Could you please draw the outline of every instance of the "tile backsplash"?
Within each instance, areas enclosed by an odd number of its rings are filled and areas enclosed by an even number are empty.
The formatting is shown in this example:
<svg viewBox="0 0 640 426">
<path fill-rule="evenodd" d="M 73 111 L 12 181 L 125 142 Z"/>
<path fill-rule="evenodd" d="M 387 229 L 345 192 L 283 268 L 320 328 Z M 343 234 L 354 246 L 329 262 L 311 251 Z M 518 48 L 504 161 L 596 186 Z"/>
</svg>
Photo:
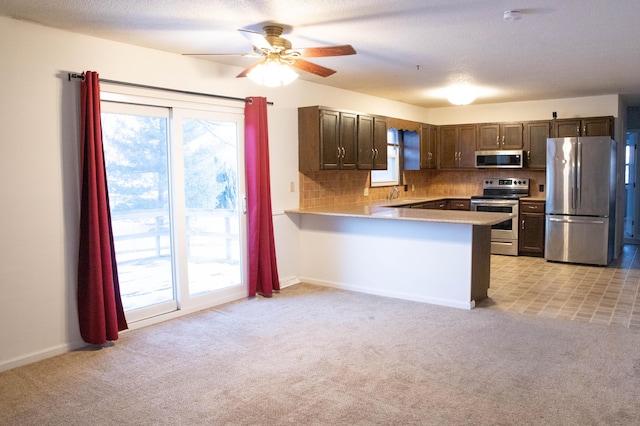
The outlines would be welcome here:
<svg viewBox="0 0 640 426">
<path fill-rule="evenodd" d="M 400 185 L 400 198 L 433 197 L 466 197 L 482 194 L 482 181 L 487 177 L 508 178 L 528 178 L 530 182 L 530 195 L 537 197 L 544 197 L 544 193 L 539 191 L 539 185 L 545 185 L 545 172 L 538 170 L 519 169 L 515 170 L 501 169 L 486 170 L 431 170 L 405 171 L 403 175 L 403 182 L 407 191 Z M 370 181 L 370 171 L 354 170 L 352 171 L 323 171 L 315 173 L 299 174 L 300 184 L 300 208 L 320 207 L 329 205 L 373 201 L 381 201 L 387 198 L 390 192 L 390 187 L 381 187 L 375 188 L 369 187 Z M 364 196 L 366 187 L 368 195 Z"/>
</svg>

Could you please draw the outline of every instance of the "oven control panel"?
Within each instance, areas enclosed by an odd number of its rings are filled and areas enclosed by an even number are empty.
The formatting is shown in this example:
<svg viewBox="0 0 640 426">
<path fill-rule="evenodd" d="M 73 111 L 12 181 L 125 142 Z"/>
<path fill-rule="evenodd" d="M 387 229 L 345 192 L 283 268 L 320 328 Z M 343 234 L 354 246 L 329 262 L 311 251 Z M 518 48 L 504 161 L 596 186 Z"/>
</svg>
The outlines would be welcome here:
<svg viewBox="0 0 640 426">
<path fill-rule="evenodd" d="M 526 178 L 486 178 L 483 183 L 483 188 L 486 189 L 490 188 L 493 189 L 529 189 L 529 180 Z"/>
</svg>

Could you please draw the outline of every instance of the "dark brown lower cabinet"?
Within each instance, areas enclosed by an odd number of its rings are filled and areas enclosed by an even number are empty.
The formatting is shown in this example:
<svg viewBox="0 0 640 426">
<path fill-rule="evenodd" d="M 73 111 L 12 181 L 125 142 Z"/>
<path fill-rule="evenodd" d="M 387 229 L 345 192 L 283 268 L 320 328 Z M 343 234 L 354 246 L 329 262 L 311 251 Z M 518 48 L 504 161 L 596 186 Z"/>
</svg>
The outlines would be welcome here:
<svg viewBox="0 0 640 426">
<path fill-rule="evenodd" d="M 545 202 L 541 201 L 522 201 L 520 204 L 520 213 L 519 217 L 520 221 L 519 238 L 519 254 L 527 256 L 544 257 L 545 233 Z"/>
</svg>

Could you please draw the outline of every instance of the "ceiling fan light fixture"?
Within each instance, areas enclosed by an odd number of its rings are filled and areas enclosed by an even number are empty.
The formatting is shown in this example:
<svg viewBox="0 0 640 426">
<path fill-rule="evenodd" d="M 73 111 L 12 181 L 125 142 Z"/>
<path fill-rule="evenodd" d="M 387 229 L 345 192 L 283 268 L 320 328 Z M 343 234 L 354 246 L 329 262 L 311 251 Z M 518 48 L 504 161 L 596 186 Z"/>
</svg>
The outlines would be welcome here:
<svg viewBox="0 0 640 426">
<path fill-rule="evenodd" d="M 249 72 L 247 73 L 247 77 L 257 84 L 269 87 L 278 87 L 290 84 L 292 82 L 300 76 L 288 65 L 277 59 L 267 58 L 256 66 Z"/>
</svg>

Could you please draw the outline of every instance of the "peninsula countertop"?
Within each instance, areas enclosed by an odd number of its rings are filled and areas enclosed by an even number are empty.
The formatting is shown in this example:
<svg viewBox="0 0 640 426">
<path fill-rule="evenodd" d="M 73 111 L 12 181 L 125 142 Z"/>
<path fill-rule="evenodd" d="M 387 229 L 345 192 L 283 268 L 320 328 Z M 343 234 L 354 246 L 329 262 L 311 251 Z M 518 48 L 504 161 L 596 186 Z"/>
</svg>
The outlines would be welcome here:
<svg viewBox="0 0 640 426">
<path fill-rule="evenodd" d="M 297 209 L 287 209 L 284 213 L 293 214 L 316 215 L 383 219 L 465 224 L 470 225 L 494 225 L 512 217 L 512 214 L 504 213 L 451 210 L 425 209 L 401 207 L 408 204 L 432 201 L 444 197 L 425 197 L 425 198 L 385 200 L 377 202 L 340 204 L 320 207 Z"/>
</svg>

